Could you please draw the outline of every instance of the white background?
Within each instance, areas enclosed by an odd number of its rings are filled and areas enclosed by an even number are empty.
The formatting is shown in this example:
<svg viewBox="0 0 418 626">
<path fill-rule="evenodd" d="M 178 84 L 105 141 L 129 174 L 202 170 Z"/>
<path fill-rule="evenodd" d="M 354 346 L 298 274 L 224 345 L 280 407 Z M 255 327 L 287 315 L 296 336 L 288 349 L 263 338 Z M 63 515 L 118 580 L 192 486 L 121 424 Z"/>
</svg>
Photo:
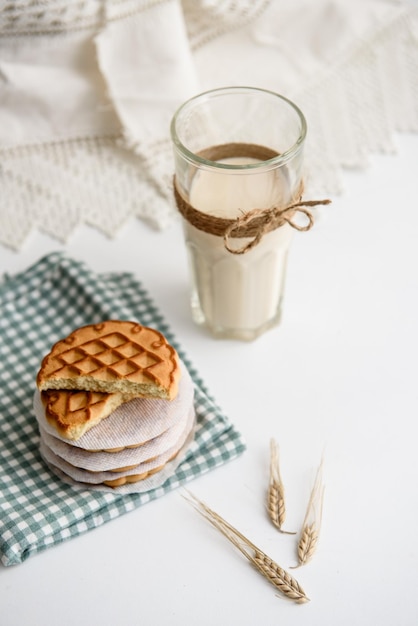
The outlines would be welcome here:
<svg viewBox="0 0 418 626">
<path fill-rule="evenodd" d="M 270 437 L 280 444 L 282 474 L 287 494 L 287 529 L 300 530 L 318 462 L 324 453 L 325 502 L 320 543 L 311 563 L 293 572 L 312 601 L 300 606 L 281 598 L 233 546 L 192 509 L 177 491 L 82 536 L 30 558 L 25 564 L 0 569 L 1 626 L 134 625 L 321 625 L 415 626 L 418 622 L 418 555 L 417 540 L 418 504 L 417 417 L 418 283 L 417 136 L 398 136 L 399 154 L 372 158 L 367 172 L 346 172 L 344 194 L 323 210 L 312 232 L 296 234 L 290 257 L 282 324 L 252 343 L 215 340 L 191 322 L 188 304 L 188 274 L 180 224 L 157 233 L 138 221 L 127 224 L 112 242 L 87 227 L 80 228 L 65 248 L 72 256 L 85 260 L 94 271 L 132 271 L 139 277 L 165 316 L 178 339 L 220 405 L 246 438 L 248 449 L 242 457 L 192 482 L 189 488 L 285 568 L 295 564 L 295 537 L 278 534 L 268 520 L 265 508 Z M 48 252 L 64 247 L 41 234 L 34 234 L 19 253 L 0 248 L 0 270 L 12 273 L 22 270 Z"/>
</svg>

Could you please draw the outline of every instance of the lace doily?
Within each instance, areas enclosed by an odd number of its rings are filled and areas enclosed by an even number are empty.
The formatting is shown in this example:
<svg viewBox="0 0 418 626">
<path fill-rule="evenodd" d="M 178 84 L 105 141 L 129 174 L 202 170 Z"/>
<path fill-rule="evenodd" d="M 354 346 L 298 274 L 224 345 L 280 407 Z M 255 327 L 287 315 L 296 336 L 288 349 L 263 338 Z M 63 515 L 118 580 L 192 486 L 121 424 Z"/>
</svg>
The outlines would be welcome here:
<svg viewBox="0 0 418 626">
<path fill-rule="evenodd" d="M 168 123 L 177 106 L 190 95 L 209 88 L 241 83 L 275 90 L 293 99 L 305 113 L 309 126 L 306 161 L 309 194 L 332 195 L 343 191 L 342 170 L 346 167 L 364 167 L 370 154 L 395 152 L 395 131 L 418 131 L 418 23 L 415 6 L 392 0 L 317 1 L 297 0 L 290 5 L 283 0 L 224 1 L 206 0 L 88 0 L 77 2 L 20 0 L 0 6 L 0 243 L 18 250 L 32 230 L 41 229 L 64 243 L 79 224 L 88 223 L 111 238 L 126 221 L 139 216 L 158 229 L 166 226 L 176 213 L 170 185 L 173 168 Z"/>
</svg>

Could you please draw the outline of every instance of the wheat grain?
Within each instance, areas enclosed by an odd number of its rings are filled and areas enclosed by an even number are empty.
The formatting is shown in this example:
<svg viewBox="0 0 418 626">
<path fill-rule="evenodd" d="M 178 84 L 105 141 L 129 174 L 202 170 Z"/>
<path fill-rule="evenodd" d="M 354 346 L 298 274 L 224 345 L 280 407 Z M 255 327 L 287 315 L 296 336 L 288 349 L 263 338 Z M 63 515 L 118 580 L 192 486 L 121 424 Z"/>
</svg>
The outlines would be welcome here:
<svg viewBox="0 0 418 626">
<path fill-rule="evenodd" d="M 270 470 L 269 483 L 267 495 L 267 508 L 270 519 L 275 527 L 281 532 L 289 534 L 296 534 L 289 531 L 284 531 L 282 527 L 286 517 L 286 512 L 284 491 L 284 487 L 280 471 L 278 448 L 277 443 L 271 438 L 270 445 Z"/>
<path fill-rule="evenodd" d="M 276 563 L 241 533 L 218 514 L 194 496 L 189 493 L 189 500 L 197 511 L 202 515 L 231 542 L 266 579 L 279 591 L 286 597 L 298 603 L 304 603 L 309 601 L 309 599 L 300 585 L 293 577 Z"/>
</svg>

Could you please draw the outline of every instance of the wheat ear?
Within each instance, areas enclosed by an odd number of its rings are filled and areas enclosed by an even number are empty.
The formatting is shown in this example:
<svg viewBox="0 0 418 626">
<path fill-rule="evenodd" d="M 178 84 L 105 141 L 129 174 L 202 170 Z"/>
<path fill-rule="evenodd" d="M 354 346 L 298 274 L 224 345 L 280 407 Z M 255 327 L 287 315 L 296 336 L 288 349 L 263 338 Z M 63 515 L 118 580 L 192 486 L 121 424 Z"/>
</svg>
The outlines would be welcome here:
<svg viewBox="0 0 418 626">
<path fill-rule="evenodd" d="M 284 494 L 284 487 L 280 472 L 280 468 L 278 446 L 274 439 L 271 439 L 270 444 L 270 468 L 269 483 L 267 495 L 267 508 L 270 519 L 274 525 L 280 532 L 288 534 L 296 534 L 295 532 L 285 531 L 282 527 L 284 523 L 286 515 L 285 499 Z"/>
<path fill-rule="evenodd" d="M 298 603 L 305 603 L 309 600 L 299 583 L 287 572 L 276 563 L 241 533 L 218 514 L 194 496 L 188 492 L 188 499 L 197 511 L 204 517 L 232 543 L 265 578 L 279 591 L 286 597 Z"/>
<path fill-rule="evenodd" d="M 316 476 L 308 504 L 302 529 L 297 551 L 298 559 L 298 565 L 293 567 L 299 567 L 309 562 L 312 558 L 316 550 L 319 537 L 322 520 L 322 516 L 324 489 L 322 482 L 323 461 L 321 460 Z"/>
</svg>

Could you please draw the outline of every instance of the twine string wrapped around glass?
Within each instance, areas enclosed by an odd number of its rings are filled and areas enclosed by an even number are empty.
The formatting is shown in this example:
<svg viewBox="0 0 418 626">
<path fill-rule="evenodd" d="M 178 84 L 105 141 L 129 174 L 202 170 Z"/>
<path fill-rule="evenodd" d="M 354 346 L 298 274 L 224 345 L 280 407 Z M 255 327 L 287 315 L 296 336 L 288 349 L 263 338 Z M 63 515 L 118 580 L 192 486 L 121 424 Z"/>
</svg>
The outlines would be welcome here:
<svg viewBox="0 0 418 626">
<path fill-rule="evenodd" d="M 175 160 L 174 195 L 182 218 L 191 271 L 191 299 L 192 317 L 196 323 L 205 325 L 215 336 L 250 341 L 280 322 L 288 252 L 294 230 L 308 230 L 314 223 L 308 207 L 322 202 L 305 202 L 301 200 L 303 185 L 302 175 L 303 149 L 306 133 L 306 121 L 301 111 L 289 100 L 273 92 L 247 87 L 230 87 L 203 93 L 183 104 L 172 119 L 171 130 Z M 296 218 L 296 213 L 304 213 L 304 223 Z"/>
</svg>

